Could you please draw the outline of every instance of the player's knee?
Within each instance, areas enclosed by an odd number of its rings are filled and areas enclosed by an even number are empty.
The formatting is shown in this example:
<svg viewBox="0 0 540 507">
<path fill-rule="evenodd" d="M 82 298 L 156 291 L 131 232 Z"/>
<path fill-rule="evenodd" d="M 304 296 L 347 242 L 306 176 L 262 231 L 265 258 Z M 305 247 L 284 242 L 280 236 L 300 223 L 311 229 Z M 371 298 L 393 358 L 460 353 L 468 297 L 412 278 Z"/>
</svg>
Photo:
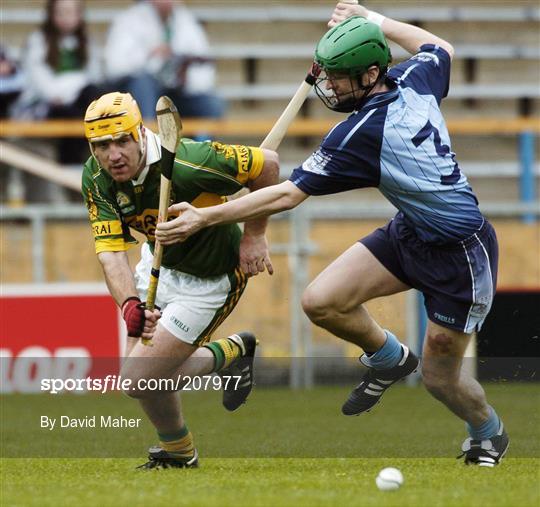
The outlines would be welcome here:
<svg viewBox="0 0 540 507">
<path fill-rule="evenodd" d="M 428 392 L 437 399 L 441 400 L 445 398 L 445 392 L 446 392 L 444 384 L 440 379 L 428 376 L 422 375 L 422 380 Z"/>
<path fill-rule="evenodd" d="M 158 379 L 137 376 L 135 377 L 128 377 L 127 381 L 123 379 L 125 383 L 123 386 L 123 393 L 131 398 L 138 399 L 154 398 L 153 397 L 160 393 Z"/>
<path fill-rule="evenodd" d="M 142 399 L 144 396 L 144 392 L 140 388 L 140 377 L 135 377 L 127 375 L 126 376 L 122 375 L 123 384 L 122 385 L 122 389 L 123 393 L 131 398 L 138 399 Z"/>
<path fill-rule="evenodd" d="M 130 361 L 128 359 L 121 368 L 120 375 L 122 382 L 122 390 L 124 394 L 132 398 L 139 399 L 144 398 L 146 393 L 141 387 L 145 380 L 141 375 L 134 370 Z"/>
<path fill-rule="evenodd" d="M 422 371 L 422 381 L 428 392 L 437 399 L 443 401 L 451 397 L 455 391 L 455 383 L 452 376 L 448 377 L 444 375 L 439 374 L 428 367 L 423 366 Z"/>
<path fill-rule="evenodd" d="M 301 302 L 303 310 L 311 321 L 316 324 L 323 322 L 328 316 L 331 310 L 331 306 L 328 300 L 324 295 L 324 294 L 310 286 L 308 286 L 303 295 Z"/>
<path fill-rule="evenodd" d="M 144 393 L 140 390 L 135 387 L 129 387 L 131 388 L 124 387 L 123 392 L 126 395 L 131 398 L 136 399 L 143 399 L 144 397 Z"/>
</svg>

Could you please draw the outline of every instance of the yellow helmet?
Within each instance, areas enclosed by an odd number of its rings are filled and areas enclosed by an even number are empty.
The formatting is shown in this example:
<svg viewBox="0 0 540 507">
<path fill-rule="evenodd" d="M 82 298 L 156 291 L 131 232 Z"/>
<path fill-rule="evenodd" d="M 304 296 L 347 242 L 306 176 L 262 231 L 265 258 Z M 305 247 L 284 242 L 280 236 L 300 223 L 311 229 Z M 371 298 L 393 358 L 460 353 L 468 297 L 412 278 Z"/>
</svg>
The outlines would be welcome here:
<svg viewBox="0 0 540 507">
<path fill-rule="evenodd" d="M 136 142 L 141 142 L 141 137 L 142 117 L 138 106 L 134 98 L 129 93 L 113 92 L 104 95 L 91 103 L 88 107 L 84 118 L 85 136 L 90 143 L 107 140 L 114 140 L 126 134 L 131 134 Z"/>
</svg>

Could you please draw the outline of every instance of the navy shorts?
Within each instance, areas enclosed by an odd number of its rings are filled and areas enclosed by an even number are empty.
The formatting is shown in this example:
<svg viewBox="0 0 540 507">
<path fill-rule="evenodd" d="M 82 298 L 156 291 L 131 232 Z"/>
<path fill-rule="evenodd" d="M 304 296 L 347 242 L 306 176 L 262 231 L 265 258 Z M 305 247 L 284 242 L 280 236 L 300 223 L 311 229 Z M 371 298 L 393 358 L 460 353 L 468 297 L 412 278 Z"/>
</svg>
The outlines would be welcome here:
<svg viewBox="0 0 540 507">
<path fill-rule="evenodd" d="M 496 287 L 498 256 L 498 244 L 494 228 L 486 220 L 478 232 L 463 241 L 441 246 L 429 244 L 419 240 L 414 231 L 404 223 L 402 217 L 398 215 L 386 225 L 360 240 L 381 263 L 399 280 L 423 293 L 428 317 L 432 321 L 446 327 L 469 333 L 479 330 L 491 307 Z"/>
</svg>

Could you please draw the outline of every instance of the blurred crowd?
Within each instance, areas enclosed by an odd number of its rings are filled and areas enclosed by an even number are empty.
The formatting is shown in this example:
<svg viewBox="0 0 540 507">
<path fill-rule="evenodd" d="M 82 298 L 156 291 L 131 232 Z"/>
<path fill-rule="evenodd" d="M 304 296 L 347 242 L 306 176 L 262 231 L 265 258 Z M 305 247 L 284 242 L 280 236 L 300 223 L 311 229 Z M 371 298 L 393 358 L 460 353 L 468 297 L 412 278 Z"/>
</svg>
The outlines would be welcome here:
<svg viewBox="0 0 540 507">
<path fill-rule="evenodd" d="M 87 105 L 101 94 L 111 91 L 129 91 L 137 100 L 144 117 L 153 119 L 157 98 L 163 94 L 170 95 L 184 117 L 221 117 L 224 111 L 224 102 L 214 94 L 215 69 L 209 54 L 209 44 L 203 28 L 185 5 L 177 0 L 144 0 L 133 3 L 120 11 L 110 24 L 104 44 L 100 48 L 92 38 L 87 28 L 83 0 L 47 0 L 45 18 L 41 26 L 27 37 L 25 46 L 17 59 L 12 52 L 13 48 L 0 46 L 0 114 L 2 118 L 27 119 L 82 118 Z M 78 164 L 89 156 L 84 139 L 68 138 L 57 140 L 57 160 L 63 164 Z"/>
</svg>

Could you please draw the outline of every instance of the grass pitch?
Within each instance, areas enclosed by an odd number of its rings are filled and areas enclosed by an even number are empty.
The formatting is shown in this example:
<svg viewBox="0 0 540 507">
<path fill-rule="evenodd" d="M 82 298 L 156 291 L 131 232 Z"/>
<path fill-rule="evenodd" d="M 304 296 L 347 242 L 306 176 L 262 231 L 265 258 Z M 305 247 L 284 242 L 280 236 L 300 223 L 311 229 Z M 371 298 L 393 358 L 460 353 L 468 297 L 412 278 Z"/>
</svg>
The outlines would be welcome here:
<svg viewBox="0 0 540 507">
<path fill-rule="evenodd" d="M 130 459 L 69 459 L 4 460 L 2 467 L 2 506 L 137 506 L 141 505 L 164 506 L 283 506 L 347 506 L 406 507 L 473 506 L 483 505 L 492 507 L 535 506 L 539 504 L 538 479 L 539 460 L 509 458 L 498 469 L 465 468 L 452 459 L 375 459 L 337 458 L 317 459 L 295 458 L 206 458 L 198 470 L 169 470 L 146 473 L 132 470 L 142 460 Z M 374 480 L 380 468 L 388 465 L 400 467 L 405 477 L 405 484 L 400 490 L 392 492 L 377 491 Z"/>
<path fill-rule="evenodd" d="M 201 455 L 201 468 L 196 470 L 137 471 L 133 468 L 145 461 L 144 448 L 156 441 L 149 423 L 136 430 L 116 429 L 47 430 L 39 428 L 39 417 L 44 414 L 54 417 L 65 414 L 75 417 L 96 414 L 141 417 L 136 402 L 117 395 L 99 396 L 5 396 L 2 400 L 1 456 L 1 506 L 59 505 L 96 506 L 150 505 L 231 506 L 434 506 L 540 506 L 539 474 L 540 470 L 539 407 L 540 393 L 538 385 L 500 384 L 487 387 L 489 399 L 503 417 L 511 439 L 509 454 L 502 465 L 494 469 L 466 467 L 454 459 L 465 436 L 463 424 L 420 389 L 395 386 L 374 411 L 359 417 L 347 418 L 339 414 L 340 404 L 350 389 L 345 387 L 293 392 L 285 389 L 256 389 L 247 405 L 234 414 L 227 413 L 220 407 L 220 393 L 193 393 L 183 397 L 188 425 L 193 432 Z M 385 465 L 401 468 L 405 478 L 405 485 L 397 492 L 379 492 L 373 479 Z"/>
</svg>

